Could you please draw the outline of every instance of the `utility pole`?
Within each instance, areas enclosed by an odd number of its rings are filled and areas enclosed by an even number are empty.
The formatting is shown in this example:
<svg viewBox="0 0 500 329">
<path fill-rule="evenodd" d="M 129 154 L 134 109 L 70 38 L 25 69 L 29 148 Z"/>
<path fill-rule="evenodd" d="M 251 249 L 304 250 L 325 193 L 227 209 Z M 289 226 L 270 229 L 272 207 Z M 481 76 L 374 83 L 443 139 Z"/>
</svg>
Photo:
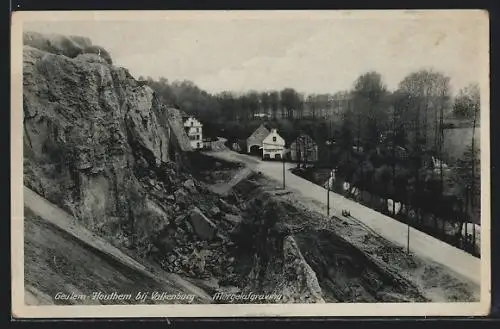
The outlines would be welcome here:
<svg viewBox="0 0 500 329">
<path fill-rule="evenodd" d="M 393 107 L 393 117 L 392 138 L 392 173 L 393 191 L 395 191 L 395 185 L 396 187 L 395 180 L 395 176 L 396 156 L 396 107 Z M 395 192 L 392 198 L 393 198 L 393 216 L 395 216 L 396 215 L 395 210 L 395 197 L 393 197 L 397 194 Z"/>
<path fill-rule="evenodd" d="M 416 196 L 418 196 L 420 191 L 420 184 L 419 173 L 421 156 L 420 141 L 420 113 L 422 106 L 421 99 L 416 109 L 415 132 L 415 148 L 414 153 L 415 161 L 414 165 L 415 175 L 415 187 L 411 199 L 414 206 L 416 215 L 418 221 L 420 220 L 420 216 L 417 202 L 415 202 Z M 408 217 L 407 219 L 407 252 L 409 255 L 410 249 L 410 222 Z"/>
<path fill-rule="evenodd" d="M 306 139 L 304 135 L 301 136 L 301 141 L 303 152 L 303 154 L 302 152 L 304 158 L 302 164 L 303 168 L 306 169 L 307 165 L 307 152 Z"/>
<path fill-rule="evenodd" d="M 283 150 L 282 162 L 283 166 L 283 189 L 285 189 L 285 185 L 286 187 L 285 182 L 285 150 Z"/>
<path fill-rule="evenodd" d="M 327 215 L 329 218 L 330 210 L 330 200 L 329 196 L 330 188 L 330 177 L 327 182 Z M 331 173 L 330 176 L 331 178 Z"/>
<path fill-rule="evenodd" d="M 305 168 L 307 167 L 307 148 L 305 142 L 304 135 L 303 137 L 302 135 L 301 140 L 303 151 L 303 159 L 302 163 L 304 169 Z"/>
<path fill-rule="evenodd" d="M 334 170 L 331 170 L 329 178 L 327 182 L 327 188 L 326 186 L 327 192 L 327 215 L 329 218 L 330 212 L 330 183 L 331 181 L 333 185 L 334 179 Z"/>
<path fill-rule="evenodd" d="M 295 140 L 296 155 L 297 167 L 298 168 L 302 167 L 301 166 L 301 160 L 302 154 L 300 142 L 300 134 Z"/>
<path fill-rule="evenodd" d="M 443 111 L 444 105 L 442 102 L 444 102 L 444 91 L 443 94 L 443 99 L 441 99 L 439 113 L 439 154 L 440 159 L 439 160 L 440 182 L 440 197 L 442 201 L 444 198 L 444 181 L 443 164 L 444 158 L 443 154 L 444 142 L 444 115 Z M 444 234 L 444 223 L 443 226 L 443 231 L 442 231 Z M 443 221 L 443 218 L 440 219 Z M 436 220 L 436 224 L 438 223 Z"/>
<path fill-rule="evenodd" d="M 409 248 L 410 242 L 410 226 L 408 222 L 407 229 L 407 254 L 411 253 L 410 252 L 410 246 Z"/>
</svg>

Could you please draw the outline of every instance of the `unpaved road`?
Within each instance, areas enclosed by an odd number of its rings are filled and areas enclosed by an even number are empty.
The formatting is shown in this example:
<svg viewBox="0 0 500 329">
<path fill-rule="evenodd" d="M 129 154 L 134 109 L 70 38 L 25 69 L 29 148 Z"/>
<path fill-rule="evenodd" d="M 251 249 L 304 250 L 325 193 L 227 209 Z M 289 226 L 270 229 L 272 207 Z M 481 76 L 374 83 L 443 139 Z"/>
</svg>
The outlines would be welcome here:
<svg viewBox="0 0 500 329">
<path fill-rule="evenodd" d="M 225 195 L 235 186 L 240 182 L 245 179 L 253 172 L 252 169 L 248 168 L 249 167 L 245 167 L 240 170 L 236 172 L 236 174 L 232 177 L 230 181 L 226 183 L 214 185 L 210 187 L 212 191 L 221 195 Z"/>
<path fill-rule="evenodd" d="M 480 259 L 422 232 L 410 227 L 410 251 L 419 257 L 426 258 L 443 265 L 451 270 L 480 286 L 481 270 Z M 376 233 L 400 247 L 407 247 L 408 226 L 378 212 L 330 191 L 330 215 L 340 217 L 342 209 L 348 209 L 353 219 L 362 223 Z M 255 171 L 259 171 L 267 177 L 278 182 L 282 182 L 283 176 L 283 164 L 279 162 L 263 161 L 257 158 L 232 151 L 223 151 L 221 152 L 209 152 L 208 155 L 219 158 L 223 160 L 243 163 Z M 288 169 L 294 168 L 295 164 L 286 163 L 285 180 L 287 189 L 300 194 L 323 205 L 326 214 L 327 194 L 325 189 L 313 183 L 291 173 Z"/>
<path fill-rule="evenodd" d="M 211 297 L 202 290 L 174 274 L 165 272 L 159 268 L 145 262 L 136 260 L 80 225 L 73 217 L 25 186 L 24 191 L 25 219 L 25 276 L 26 302 L 30 304 L 100 303 L 107 304 L 124 303 L 120 301 L 64 300 L 53 300 L 57 292 L 90 295 L 94 292 L 110 293 L 115 292 L 124 294 L 141 292 L 178 293 L 196 296 L 193 303 L 212 303 Z M 147 300 L 146 303 L 190 303 L 185 300 L 177 300 L 155 301 Z M 133 300 L 125 303 L 141 303 Z"/>
</svg>

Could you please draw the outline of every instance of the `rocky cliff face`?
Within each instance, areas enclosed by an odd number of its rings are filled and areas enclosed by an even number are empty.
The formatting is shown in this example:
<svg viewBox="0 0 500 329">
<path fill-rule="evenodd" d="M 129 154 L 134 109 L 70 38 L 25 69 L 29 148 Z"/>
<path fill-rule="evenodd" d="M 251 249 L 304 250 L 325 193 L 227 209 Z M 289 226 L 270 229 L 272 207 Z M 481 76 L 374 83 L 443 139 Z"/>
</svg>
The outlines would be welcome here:
<svg viewBox="0 0 500 329">
<path fill-rule="evenodd" d="M 162 230 L 189 201 L 197 196 L 199 185 L 192 180 L 190 185 L 192 190 L 189 194 L 182 185 L 190 176 L 177 170 L 185 166 L 183 152 L 190 150 L 177 110 L 165 108 L 157 99 L 153 91 L 135 80 L 126 69 L 113 66 L 106 51 L 84 52 L 90 49 L 102 49 L 92 45 L 88 39 L 75 37 L 50 36 L 46 37 L 36 34 L 26 34 L 23 57 L 24 161 L 24 180 L 26 185 L 71 213 L 92 229 L 102 232 L 128 245 L 135 245 L 145 250 L 151 248 L 151 235 Z"/>
</svg>

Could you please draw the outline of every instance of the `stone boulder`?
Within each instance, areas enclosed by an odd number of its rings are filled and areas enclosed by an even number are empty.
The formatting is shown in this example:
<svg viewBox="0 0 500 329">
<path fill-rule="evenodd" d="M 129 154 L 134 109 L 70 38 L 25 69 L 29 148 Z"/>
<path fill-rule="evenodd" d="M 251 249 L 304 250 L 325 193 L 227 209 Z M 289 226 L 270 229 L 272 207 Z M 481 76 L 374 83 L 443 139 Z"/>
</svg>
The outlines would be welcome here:
<svg viewBox="0 0 500 329">
<path fill-rule="evenodd" d="M 210 213 L 210 215 L 215 217 L 220 215 L 221 214 L 221 210 L 216 206 L 212 206 L 214 207 L 211 207 L 209 211 Z"/>
<path fill-rule="evenodd" d="M 187 193 L 181 188 L 181 189 L 176 190 L 174 193 L 175 200 L 177 204 L 181 205 L 185 205 L 189 201 L 189 197 Z"/>
<path fill-rule="evenodd" d="M 295 240 L 292 236 L 288 236 L 284 239 L 283 246 L 283 257 L 285 264 L 283 269 L 285 276 L 288 278 L 287 282 L 287 286 L 284 290 L 284 299 L 296 300 L 298 296 L 299 302 L 306 303 L 325 303 L 325 302 L 322 296 L 322 290 L 319 284 L 316 274 L 304 258 Z"/>
<path fill-rule="evenodd" d="M 235 206 L 229 203 L 223 199 L 219 199 L 219 206 L 222 211 L 228 212 L 234 214 L 235 214 L 239 213 L 239 209 Z"/>
<path fill-rule="evenodd" d="M 243 218 L 241 216 L 237 215 L 229 214 L 225 214 L 224 219 L 230 223 L 236 225 L 242 222 Z"/>
<path fill-rule="evenodd" d="M 183 185 L 188 191 L 192 193 L 196 193 L 197 192 L 195 184 L 193 180 L 191 179 L 189 179 L 185 181 Z"/>
<path fill-rule="evenodd" d="M 216 235 L 216 225 L 202 213 L 200 209 L 195 207 L 190 211 L 189 218 L 190 222 L 193 228 L 195 233 L 202 239 L 209 240 L 213 239 Z"/>
</svg>

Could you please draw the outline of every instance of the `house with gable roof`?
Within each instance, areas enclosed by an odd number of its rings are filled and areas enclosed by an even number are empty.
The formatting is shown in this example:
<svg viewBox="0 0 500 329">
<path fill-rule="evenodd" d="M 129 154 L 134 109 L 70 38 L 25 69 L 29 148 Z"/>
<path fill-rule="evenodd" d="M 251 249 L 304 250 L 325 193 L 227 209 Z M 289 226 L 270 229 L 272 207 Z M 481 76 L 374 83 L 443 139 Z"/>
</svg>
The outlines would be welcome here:
<svg viewBox="0 0 500 329">
<path fill-rule="evenodd" d="M 282 160 L 285 154 L 285 142 L 284 138 L 279 135 L 277 129 L 271 129 L 271 131 L 264 139 L 262 143 L 263 150 L 263 154 L 262 156 L 264 160 Z"/>
<path fill-rule="evenodd" d="M 191 147 L 195 150 L 203 149 L 204 145 L 202 130 L 203 128 L 203 124 L 195 118 L 191 116 L 184 121 L 184 127 L 190 141 Z"/>
<path fill-rule="evenodd" d="M 262 153 L 262 149 L 263 145 L 262 144 L 264 140 L 270 133 L 270 131 L 262 124 L 247 138 L 246 142 L 247 146 L 247 153 L 257 155 L 261 155 Z"/>
</svg>

